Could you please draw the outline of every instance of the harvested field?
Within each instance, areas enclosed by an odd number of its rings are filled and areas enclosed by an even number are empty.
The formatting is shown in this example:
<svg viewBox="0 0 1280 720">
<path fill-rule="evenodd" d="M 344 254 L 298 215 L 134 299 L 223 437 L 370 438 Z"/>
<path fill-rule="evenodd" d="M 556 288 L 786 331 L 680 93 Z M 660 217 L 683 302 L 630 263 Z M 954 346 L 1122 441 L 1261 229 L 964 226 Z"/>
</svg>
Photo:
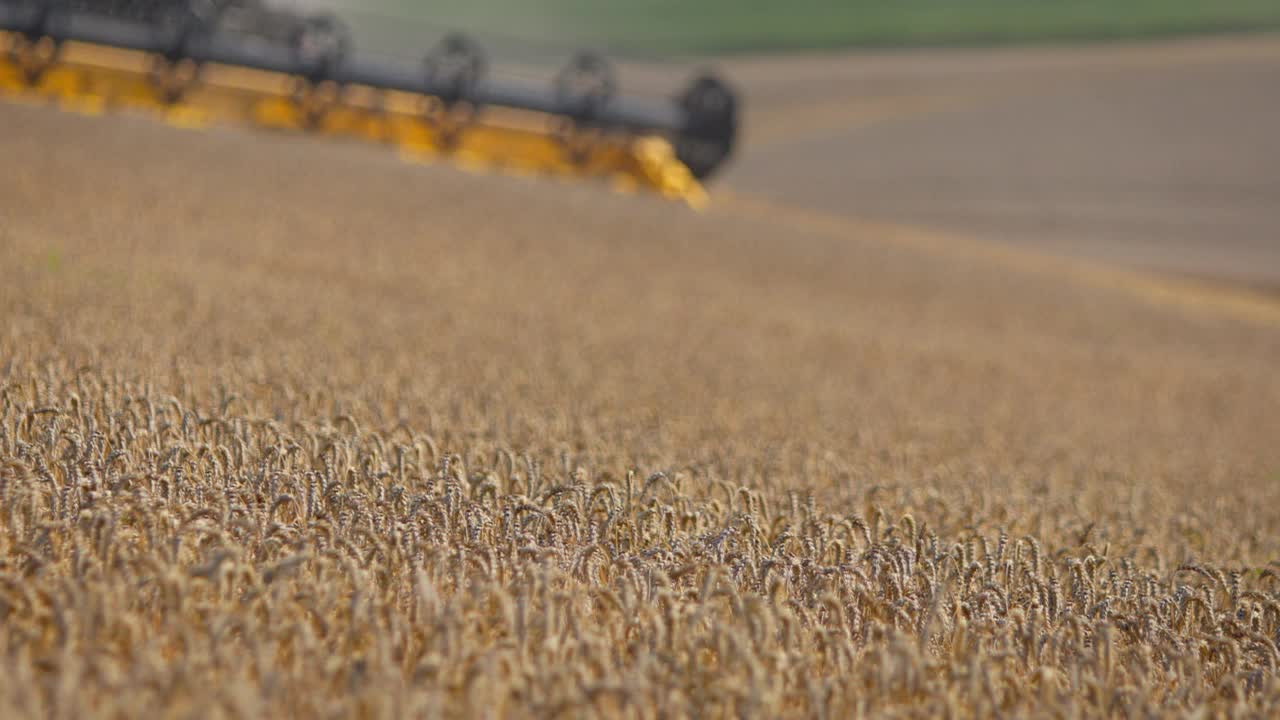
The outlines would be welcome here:
<svg viewBox="0 0 1280 720">
<path fill-rule="evenodd" d="M 1104 47 L 824 54 L 805 57 L 742 59 L 729 63 L 730 72 L 752 100 L 746 128 L 748 149 L 728 175 L 735 189 L 826 212 L 894 220 L 1003 243 L 1148 270 L 1244 284 L 1270 292 L 1280 289 L 1280 139 L 1280 95 L 1271 91 L 1280 79 L 1280 35 L 1243 39 L 1201 39 Z"/>
<path fill-rule="evenodd" d="M 1280 535 L 1280 326 L 1273 313 L 1242 314 L 1216 303 L 1159 304 L 1120 285 L 1100 286 L 1046 264 L 1011 264 L 894 241 L 871 226 L 843 235 L 769 211 L 746 214 L 729 204 L 702 216 L 647 198 L 402 164 L 368 149 L 230 132 L 185 133 L 126 118 L 91 119 L 0 105 L 0 714 L 6 717 L 450 717 L 454 716 L 683 717 L 1237 714 L 1263 716 L 1280 711 Z"/>
</svg>

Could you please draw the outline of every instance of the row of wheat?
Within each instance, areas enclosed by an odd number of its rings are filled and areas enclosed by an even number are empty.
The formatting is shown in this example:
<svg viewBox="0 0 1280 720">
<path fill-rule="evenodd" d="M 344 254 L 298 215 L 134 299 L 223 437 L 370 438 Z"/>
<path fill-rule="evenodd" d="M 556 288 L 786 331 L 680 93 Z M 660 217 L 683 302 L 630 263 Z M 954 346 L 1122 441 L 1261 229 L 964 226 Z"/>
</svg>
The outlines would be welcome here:
<svg viewBox="0 0 1280 720">
<path fill-rule="evenodd" d="M 233 397 L 204 407 L 84 368 L 9 378 L 0 388 L 0 536 L 0 713 L 5 717 L 122 717 L 161 707 L 166 716 L 264 717 L 512 715 L 657 717 L 1047 714 L 1260 713 L 1280 708 L 1276 673 L 1280 640 L 1280 589 L 1273 569 L 1169 564 L 1159 556 L 1119 556 L 1082 538 L 1011 536 L 996 528 L 939 536 L 925 515 L 892 516 L 868 501 L 864 514 L 831 515 L 809 495 L 744 487 L 708 465 L 677 468 L 607 467 L 607 452 L 503 447 L 480 438 L 452 447 L 404 425 L 374 429 L 347 415 L 312 424 L 253 416 Z"/>
</svg>

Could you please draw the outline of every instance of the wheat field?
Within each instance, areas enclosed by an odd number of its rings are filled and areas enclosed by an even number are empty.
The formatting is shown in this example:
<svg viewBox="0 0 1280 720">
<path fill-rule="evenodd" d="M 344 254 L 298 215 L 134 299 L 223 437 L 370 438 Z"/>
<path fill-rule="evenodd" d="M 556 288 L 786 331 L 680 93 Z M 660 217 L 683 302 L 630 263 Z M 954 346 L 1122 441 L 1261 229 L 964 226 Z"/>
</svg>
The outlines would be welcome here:
<svg viewBox="0 0 1280 720">
<path fill-rule="evenodd" d="M 1279 712 L 1280 576 L 1280 327 L 1206 308 L 1171 307 L 1043 272 L 908 247 L 871 235 L 838 237 L 721 207 L 701 216 L 661 202 L 572 186 L 405 166 L 368 150 L 230 133 L 187 134 L 124 118 L 90 120 L 40 109 L 0 107 L 0 717 L 891 717 L 1267 716 Z"/>
</svg>

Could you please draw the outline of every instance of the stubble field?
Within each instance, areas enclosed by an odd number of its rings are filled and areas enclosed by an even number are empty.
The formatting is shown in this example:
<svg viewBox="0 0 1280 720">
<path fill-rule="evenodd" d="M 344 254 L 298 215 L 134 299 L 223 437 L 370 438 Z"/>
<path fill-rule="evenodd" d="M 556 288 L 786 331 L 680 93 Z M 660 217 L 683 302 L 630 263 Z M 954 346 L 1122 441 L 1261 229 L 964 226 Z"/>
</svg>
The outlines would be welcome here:
<svg viewBox="0 0 1280 720">
<path fill-rule="evenodd" d="M 701 216 L 658 201 L 569 186 L 406 166 L 369 150 L 218 131 L 194 135 L 124 118 L 91 119 L 4 105 L 0 117 L 0 714 L 9 717 L 450 717 L 455 716 L 676 717 L 1242 714 L 1260 716 L 1279 710 L 1280 527 L 1280 327 L 1275 314 L 1240 315 L 1215 304 L 1160 304 L 1120 287 L 1097 287 L 1045 266 L 1009 266 L 980 255 L 940 254 L 869 233 L 844 237 L 725 206 Z"/>
</svg>

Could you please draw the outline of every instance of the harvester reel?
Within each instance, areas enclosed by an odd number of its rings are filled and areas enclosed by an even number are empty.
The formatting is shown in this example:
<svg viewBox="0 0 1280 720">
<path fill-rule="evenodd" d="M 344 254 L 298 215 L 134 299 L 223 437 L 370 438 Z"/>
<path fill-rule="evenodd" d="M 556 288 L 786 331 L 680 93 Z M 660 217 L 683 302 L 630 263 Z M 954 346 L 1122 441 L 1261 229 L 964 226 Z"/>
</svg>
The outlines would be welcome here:
<svg viewBox="0 0 1280 720">
<path fill-rule="evenodd" d="M 24 79 L 29 86 L 35 86 L 41 79 L 47 70 L 58 62 L 62 49 L 61 43 L 49 35 L 51 19 L 61 3 L 56 0 L 12 0 L 6 4 L 25 14 L 22 30 L 12 35 L 6 49 L 6 54 L 10 60 L 21 68 Z"/>
<path fill-rule="evenodd" d="M 0 0 L 0 94 L 96 114 L 117 108 L 148 109 L 172 124 L 193 128 L 221 122 L 360 139 L 395 145 L 408 160 L 447 154 L 468 169 L 485 166 L 511 172 L 606 178 L 618 189 L 644 188 L 698 206 L 707 198 L 700 182 L 728 159 L 736 138 L 738 105 L 731 88 L 712 76 L 701 77 L 681 95 L 663 98 L 622 96 L 613 66 L 599 54 L 579 53 L 549 82 L 532 83 L 490 74 L 487 53 L 464 35 L 448 35 L 419 64 L 355 53 L 347 28 L 331 15 L 305 17 L 294 10 L 273 8 L 262 0 Z"/>
<path fill-rule="evenodd" d="M 37 85 L 48 69 L 56 64 L 61 54 L 61 44 L 47 36 L 34 39 L 22 34 L 16 34 L 11 37 L 6 53 L 10 60 L 21 68 L 24 80 L 30 86 Z"/>
<path fill-rule="evenodd" d="M 60 0 L 64 9 L 81 11 L 115 19 L 149 23 L 159 22 L 166 15 L 176 12 L 191 12 L 206 21 L 214 21 L 230 0 Z"/>
<path fill-rule="evenodd" d="M 304 70 L 302 75 L 316 85 L 331 78 L 342 65 L 349 53 L 351 45 L 350 33 L 346 26 L 331 15 L 316 15 L 305 18 L 297 25 L 292 34 L 290 47 L 295 59 Z"/>
<path fill-rule="evenodd" d="M 726 83 L 714 75 L 708 73 L 698 77 L 680 97 L 679 102 L 688 118 L 685 130 L 675 142 L 676 155 L 699 180 L 705 179 L 721 166 L 731 153 L 737 135 L 737 96 Z"/>
<path fill-rule="evenodd" d="M 616 94 L 618 86 L 616 74 L 608 60 L 595 53 L 585 52 L 577 54 L 557 76 L 555 82 L 557 97 L 566 114 L 579 124 L 588 124 L 595 120 Z"/>
<path fill-rule="evenodd" d="M 65 1 L 53 0 L 7 0 L 4 4 L 18 11 L 22 18 L 20 32 L 33 41 L 49 33 L 49 23 L 53 14 L 66 5 Z"/>
<path fill-rule="evenodd" d="M 155 20 L 155 25 L 165 50 L 153 57 L 149 78 L 161 102 L 167 105 L 177 104 L 199 82 L 202 66 L 188 56 L 188 48 L 192 39 L 201 34 L 207 33 L 216 20 L 221 8 L 220 4 L 211 0 L 190 0 L 183 2 L 176 2 L 162 9 Z"/>
<path fill-rule="evenodd" d="M 480 46 L 465 35 L 454 33 L 448 35 L 426 55 L 423 63 L 426 95 L 424 119 L 436 132 L 441 149 L 453 149 L 465 130 L 477 122 L 482 107 L 475 99 L 477 90 L 488 71 L 488 62 Z"/>
<path fill-rule="evenodd" d="M 233 0 L 187 0 L 182 3 L 188 13 L 201 22 L 202 27 L 209 28 L 216 24 Z"/>
<path fill-rule="evenodd" d="M 463 101 L 470 102 L 488 70 L 488 63 L 480 46 L 463 34 L 448 34 L 425 58 L 424 63 L 428 94 L 438 98 L 447 106 Z"/>
<path fill-rule="evenodd" d="M 617 93 L 618 83 L 614 68 L 606 59 L 595 53 L 585 52 L 577 54 L 557 76 L 555 82 L 557 99 L 565 115 L 552 121 L 553 132 L 563 145 L 566 155 L 574 165 L 584 166 L 589 163 L 593 155 L 604 143 L 605 134 L 596 122 Z"/>
<path fill-rule="evenodd" d="M 290 49 L 303 72 L 298 75 L 294 84 L 293 99 L 303 118 L 303 124 L 307 129 L 314 130 L 320 127 L 329 111 L 342 101 L 343 85 L 332 79 L 345 60 L 350 50 L 350 34 L 346 27 L 331 15 L 316 15 L 301 20 L 291 35 Z"/>
</svg>

